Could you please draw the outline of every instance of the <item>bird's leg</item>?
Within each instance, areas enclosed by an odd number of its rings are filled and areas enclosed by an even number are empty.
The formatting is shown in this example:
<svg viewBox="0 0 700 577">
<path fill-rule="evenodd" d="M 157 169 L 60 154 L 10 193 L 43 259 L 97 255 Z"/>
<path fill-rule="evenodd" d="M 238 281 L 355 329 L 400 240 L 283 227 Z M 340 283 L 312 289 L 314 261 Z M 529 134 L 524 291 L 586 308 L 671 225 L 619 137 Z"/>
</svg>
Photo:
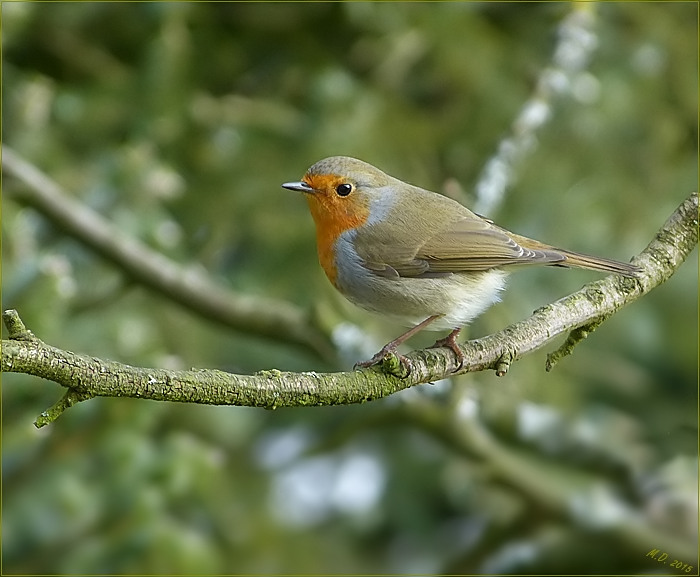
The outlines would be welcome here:
<svg viewBox="0 0 700 577">
<path fill-rule="evenodd" d="M 419 332 L 431 323 L 443 315 L 433 315 L 423 321 L 387 344 L 369 360 L 356 363 L 354 368 L 363 367 L 369 367 L 379 363 L 388 355 L 395 352 L 398 347 L 407 340 Z M 400 354 L 396 353 L 400 361 L 407 370 L 407 374 L 410 374 L 411 367 L 410 362 L 407 358 Z"/>
<path fill-rule="evenodd" d="M 456 340 L 462 328 L 458 328 L 453 330 L 450 334 L 443 338 L 437 340 L 430 348 L 448 347 L 453 351 L 459 364 L 455 372 L 461 371 L 466 357 L 457 344 Z"/>
</svg>

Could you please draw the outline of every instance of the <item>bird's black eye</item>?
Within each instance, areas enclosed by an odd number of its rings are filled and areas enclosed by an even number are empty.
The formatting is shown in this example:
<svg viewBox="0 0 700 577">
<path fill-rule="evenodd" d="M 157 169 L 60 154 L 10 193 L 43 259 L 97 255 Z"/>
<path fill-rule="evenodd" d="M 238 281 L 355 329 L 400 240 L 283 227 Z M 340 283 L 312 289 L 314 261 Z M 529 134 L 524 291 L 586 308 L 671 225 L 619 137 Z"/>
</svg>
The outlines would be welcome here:
<svg viewBox="0 0 700 577">
<path fill-rule="evenodd" d="M 351 192 L 353 188 L 351 184 L 344 183 L 338 185 L 335 190 L 338 195 L 344 197 L 344 196 L 348 196 Z"/>
</svg>

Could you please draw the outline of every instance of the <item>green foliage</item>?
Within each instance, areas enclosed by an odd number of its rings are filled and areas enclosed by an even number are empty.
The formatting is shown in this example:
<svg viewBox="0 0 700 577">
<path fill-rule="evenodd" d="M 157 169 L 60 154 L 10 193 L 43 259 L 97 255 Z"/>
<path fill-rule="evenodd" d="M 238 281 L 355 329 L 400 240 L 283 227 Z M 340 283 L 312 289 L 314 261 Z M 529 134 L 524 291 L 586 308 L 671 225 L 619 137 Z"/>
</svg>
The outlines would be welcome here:
<svg viewBox="0 0 700 577">
<path fill-rule="evenodd" d="M 515 363 L 506 377 L 471 375 L 357 407 L 265 411 L 158 403 L 125 399 L 95 399 L 72 408 L 53 425 L 37 433 L 30 423 L 63 393 L 55 385 L 16 375 L 3 375 L 3 571 L 13 573 L 516 573 L 650 572 L 659 569 L 646 555 L 655 542 L 627 543 L 610 525 L 611 539 L 595 524 L 625 503 L 660 534 L 684 543 L 697 538 L 697 267 L 690 261 L 662 287 L 601 326 L 550 374 L 544 374 L 544 352 Z M 325 155 L 355 155 L 408 182 L 452 194 L 472 206 L 476 183 L 552 60 L 561 21 L 576 7 L 563 3 L 27 3 L 2 3 L 4 141 L 88 205 L 176 261 L 198 267 L 235 290 L 282 299 L 316 310 L 325 322 L 355 321 L 373 335 L 375 350 L 400 330 L 357 311 L 333 293 L 316 262 L 313 227 L 302 198 L 280 188 Z M 553 98 L 551 116 L 516 169 L 516 182 L 493 218 L 505 227 L 553 244 L 623 260 L 642 250 L 666 217 L 697 185 L 697 5 L 693 3 L 592 3 L 596 48 L 576 90 Z M 298 350 L 223 329 L 134 284 L 112 266 L 9 197 L 19 182 L 3 179 L 3 308 L 16 308 L 29 329 L 48 344 L 136 365 L 170 368 L 209 367 L 239 372 L 326 369 Z M 515 274 L 504 300 L 468 329 L 471 337 L 496 331 L 592 278 L 591 273 L 548 269 Z M 501 450 L 518 455 L 528 465 L 508 470 Z M 549 490 L 568 494 L 570 508 L 541 496 Z M 480 452 L 479 435 L 488 432 L 498 449 Z M 528 476 L 532 470 L 550 483 L 536 491 Z M 343 370 L 367 353 L 348 351 Z"/>
</svg>

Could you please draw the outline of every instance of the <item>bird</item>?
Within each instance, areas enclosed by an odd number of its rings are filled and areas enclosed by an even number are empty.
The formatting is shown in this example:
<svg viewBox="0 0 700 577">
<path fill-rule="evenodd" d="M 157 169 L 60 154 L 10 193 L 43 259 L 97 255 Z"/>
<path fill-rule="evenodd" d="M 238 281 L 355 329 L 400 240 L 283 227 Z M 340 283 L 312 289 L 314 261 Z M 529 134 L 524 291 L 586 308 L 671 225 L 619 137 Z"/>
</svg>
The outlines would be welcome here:
<svg viewBox="0 0 700 577">
<path fill-rule="evenodd" d="M 333 156 L 318 161 L 307 170 L 301 181 L 283 183 L 282 188 L 303 193 L 314 221 L 319 262 L 331 284 L 348 300 L 361 308 L 387 317 L 412 328 L 387 344 L 369 360 L 358 362 L 354 368 L 371 367 L 394 353 L 410 372 L 411 365 L 407 358 L 395 352 L 400 345 L 423 329 L 451 331 L 446 337 L 437 340 L 433 347 L 447 346 L 456 354 L 459 372 L 465 359 L 456 341 L 462 328 L 499 300 L 509 272 L 520 267 L 538 265 L 579 268 L 633 277 L 641 271 L 635 265 L 561 249 L 514 233 L 475 213 L 451 198 L 404 182 L 363 161 L 348 156 Z"/>
</svg>

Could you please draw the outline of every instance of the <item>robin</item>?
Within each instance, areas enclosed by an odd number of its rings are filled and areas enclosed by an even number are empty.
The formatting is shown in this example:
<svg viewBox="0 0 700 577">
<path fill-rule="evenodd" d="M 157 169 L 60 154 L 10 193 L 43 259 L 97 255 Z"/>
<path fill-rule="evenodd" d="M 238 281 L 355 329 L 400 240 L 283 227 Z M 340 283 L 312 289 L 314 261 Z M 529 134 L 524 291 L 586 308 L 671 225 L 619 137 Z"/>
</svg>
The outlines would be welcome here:
<svg viewBox="0 0 700 577">
<path fill-rule="evenodd" d="M 461 328 L 498 301 L 509 271 L 524 265 L 540 265 L 581 268 L 633 277 L 640 270 L 633 265 L 560 249 L 513 233 L 474 213 L 450 198 L 409 184 L 390 176 L 368 163 L 350 157 L 336 156 L 320 160 L 309 168 L 301 181 L 284 183 L 283 188 L 304 193 L 315 223 L 319 261 L 331 283 L 350 301 L 363 308 L 392 318 L 413 327 L 385 346 L 369 360 L 355 366 L 367 367 L 379 362 L 406 340 L 427 327 L 431 330 L 452 330 L 446 337 L 437 341 L 432 347 L 448 346 L 454 352 L 461 367 L 465 357 L 455 342 Z M 410 369 L 406 359 L 398 355 L 402 362 Z"/>
</svg>

